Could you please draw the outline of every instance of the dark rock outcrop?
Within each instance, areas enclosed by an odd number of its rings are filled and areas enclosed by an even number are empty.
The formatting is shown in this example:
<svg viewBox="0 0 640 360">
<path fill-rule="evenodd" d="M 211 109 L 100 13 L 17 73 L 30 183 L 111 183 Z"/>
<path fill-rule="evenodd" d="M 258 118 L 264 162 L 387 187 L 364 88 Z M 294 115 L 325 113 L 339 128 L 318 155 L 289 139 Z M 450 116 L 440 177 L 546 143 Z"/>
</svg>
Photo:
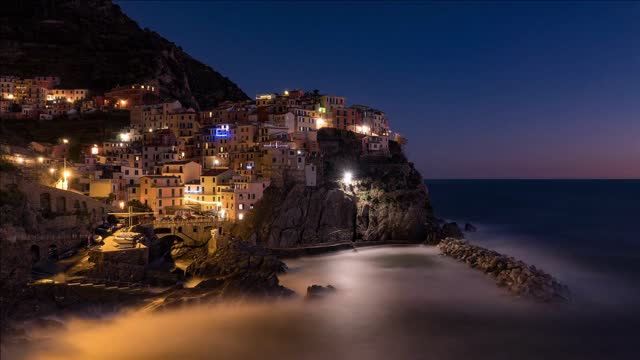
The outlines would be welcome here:
<svg viewBox="0 0 640 360">
<path fill-rule="evenodd" d="M 476 232 L 477 230 L 477 228 L 473 225 L 470 223 L 466 223 L 464 227 L 464 231 L 467 232 Z"/>
<path fill-rule="evenodd" d="M 458 224 L 455 222 L 449 222 L 451 223 L 447 223 L 443 224 L 441 229 L 443 238 L 450 238 L 463 239 L 464 235 Z"/>
<path fill-rule="evenodd" d="M 245 100 L 249 98 L 232 81 L 190 56 L 180 47 L 148 29 L 141 29 L 138 24 L 123 13 L 119 6 L 108 0 L 88 0 L 84 1 L 66 0 L 23 0 L 4 3 L 0 15 L 0 74 L 14 75 L 25 77 L 56 75 L 61 76 L 64 88 L 87 88 L 96 93 L 100 94 L 116 86 L 157 80 L 162 98 L 179 99 L 186 107 L 207 108 L 225 100 Z M 72 67 L 67 59 L 73 59 Z"/>
<path fill-rule="evenodd" d="M 322 157 L 309 159 L 318 163 L 318 187 L 307 187 L 302 184 L 271 185 L 252 213 L 235 231 L 236 236 L 272 248 L 295 248 L 349 242 L 436 242 L 439 237 L 439 229 L 433 214 L 427 189 L 420 174 L 404 156 L 401 146 L 391 140 L 389 156 L 367 157 L 362 152 L 362 135 L 333 129 L 322 129 L 317 133 Z M 344 171 L 353 172 L 353 180 L 349 185 L 342 182 Z"/>
<path fill-rule="evenodd" d="M 224 297 L 263 296 L 273 297 L 289 295 L 293 292 L 279 284 L 278 274 L 286 271 L 286 265 L 275 256 L 271 255 L 267 250 L 260 246 L 252 245 L 243 241 L 234 241 L 218 249 L 212 256 L 194 262 L 187 269 L 186 274 L 216 280 L 208 280 L 199 286 L 200 289 L 215 289 L 219 291 L 219 295 Z"/>
<path fill-rule="evenodd" d="M 335 293 L 336 289 L 332 285 L 328 285 L 324 287 L 320 285 L 312 285 L 307 288 L 307 293 L 305 299 L 307 300 L 311 300 L 320 299 L 325 297 L 328 295 Z"/>
<path fill-rule="evenodd" d="M 570 294 L 568 288 L 550 275 L 541 270 L 498 252 L 470 244 L 466 241 L 457 239 L 448 238 L 441 241 L 438 246 L 443 254 L 452 257 L 488 274 L 495 279 L 498 285 L 507 288 L 512 294 L 531 298 L 545 302 L 566 302 L 570 300 Z"/>
</svg>

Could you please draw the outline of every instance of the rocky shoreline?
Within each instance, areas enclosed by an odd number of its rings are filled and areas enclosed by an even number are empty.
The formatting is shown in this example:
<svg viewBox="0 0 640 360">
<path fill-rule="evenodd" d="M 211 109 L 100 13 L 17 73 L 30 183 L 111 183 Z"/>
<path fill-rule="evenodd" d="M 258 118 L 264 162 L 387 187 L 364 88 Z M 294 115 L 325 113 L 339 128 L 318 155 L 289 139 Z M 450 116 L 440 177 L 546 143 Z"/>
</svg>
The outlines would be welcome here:
<svg viewBox="0 0 640 360">
<path fill-rule="evenodd" d="M 494 278 L 498 286 L 505 287 L 514 295 L 531 298 L 543 302 L 570 302 L 571 298 L 568 287 L 550 275 L 532 265 L 527 264 L 512 257 L 468 243 L 468 241 L 452 238 L 446 238 L 439 243 L 438 247 L 443 254 L 465 263 L 475 269 L 480 270 Z"/>
</svg>

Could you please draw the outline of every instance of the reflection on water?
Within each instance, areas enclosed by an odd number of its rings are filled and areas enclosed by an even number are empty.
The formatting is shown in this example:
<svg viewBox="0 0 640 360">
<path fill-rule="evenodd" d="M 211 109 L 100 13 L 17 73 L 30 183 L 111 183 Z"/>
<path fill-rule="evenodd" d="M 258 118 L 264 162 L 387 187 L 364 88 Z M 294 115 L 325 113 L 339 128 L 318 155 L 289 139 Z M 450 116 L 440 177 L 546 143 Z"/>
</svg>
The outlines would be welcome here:
<svg viewBox="0 0 640 360">
<path fill-rule="evenodd" d="M 630 358 L 639 323 L 637 314 L 620 307 L 573 305 L 542 305 L 511 297 L 495 286 L 485 275 L 437 254 L 433 247 L 387 247 L 347 251 L 336 254 L 288 261 L 292 271 L 282 277 L 282 282 L 302 295 L 310 284 L 333 284 L 338 290 L 335 295 L 323 300 L 307 302 L 300 298 L 272 303 L 241 303 L 195 307 L 160 313 L 140 311 L 101 321 L 69 320 L 65 331 L 33 333 L 35 340 L 24 346 L 14 346 L 3 349 L 2 358 L 41 359 L 281 359 L 470 359 L 574 359 Z"/>
</svg>

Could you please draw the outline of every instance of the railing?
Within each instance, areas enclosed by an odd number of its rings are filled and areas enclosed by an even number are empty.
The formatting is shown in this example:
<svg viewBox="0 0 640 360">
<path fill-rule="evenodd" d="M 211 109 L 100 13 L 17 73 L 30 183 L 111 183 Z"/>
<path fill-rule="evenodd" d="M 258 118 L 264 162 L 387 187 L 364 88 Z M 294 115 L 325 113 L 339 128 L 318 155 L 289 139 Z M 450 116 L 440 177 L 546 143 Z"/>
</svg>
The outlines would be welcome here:
<svg viewBox="0 0 640 360">
<path fill-rule="evenodd" d="M 44 241 L 67 240 L 86 240 L 88 236 L 93 235 L 89 233 L 57 233 L 55 234 L 39 234 L 35 235 L 25 234 L 21 234 L 13 236 L 7 236 L 8 241 L 14 241 L 18 242 L 25 241 Z"/>
<path fill-rule="evenodd" d="M 230 220 L 208 219 L 186 219 L 182 220 L 178 219 L 179 220 L 154 220 L 153 222 L 154 226 L 164 225 L 165 226 L 177 226 L 190 225 L 207 224 L 226 223 Z"/>
</svg>

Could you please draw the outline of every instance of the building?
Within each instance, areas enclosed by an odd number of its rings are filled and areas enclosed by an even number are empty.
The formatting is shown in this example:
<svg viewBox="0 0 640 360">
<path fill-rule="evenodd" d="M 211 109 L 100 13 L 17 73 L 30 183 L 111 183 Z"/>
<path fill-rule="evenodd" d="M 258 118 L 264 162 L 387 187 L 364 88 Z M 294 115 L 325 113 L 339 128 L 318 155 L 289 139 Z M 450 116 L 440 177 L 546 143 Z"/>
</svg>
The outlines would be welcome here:
<svg viewBox="0 0 640 360">
<path fill-rule="evenodd" d="M 190 160 L 182 160 L 176 161 L 166 162 L 159 166 L 161 174 L 164 176 L 172 176 L 180 178 L 180 181 L 184 183 L 188 183 L 199 179 L 202 171 L 202 165 Z"/>
<path fill-rule="evenodd" d="M 65 101 L 69 103 L 73 103 L 79 101 L 87 99 L 88 95 L 88 89 L 46 89 L 46 101 Z"/>
<path fill-rule="evenodd" d="M 362 151 L 363 155 L 368 156 L 389 156 L 389 141 L 387 136 L 366 136 L 362 138 Z"/>
<path fill-rule="evenodd" d="M 151 208 L 155 214 L 160 216 L 170 214 L 174 212 L 176 208 L 183 205 L 183 194 L 184 186 L 179 177 L 174 176 L 152 175 L 146 175 L 140 178 L 140 193 L 139 197 L 141 202 Z"/>
<path fill-rule="evenodd" d="M 210 212 L 215 215 L 219 215 L 219 213 L 222 208 L 222 191 L 228 191 L 231 187 L 231 180 L 233 175 L 233 171 L 227 168 L 210 169 L 202 173 L 199 180 L 196 180 L 189 183 L 185 184 L 185 203 L 193 207 L 199 211 Z"/>
<path fill-rule="evenodd" d="M 15 88 L 16 82 L 19 78 L 15 76 L 8 76 L 4 75 L 0 77 L 0 99 L 5 100 L 14 100 Z"/>
</svg>

